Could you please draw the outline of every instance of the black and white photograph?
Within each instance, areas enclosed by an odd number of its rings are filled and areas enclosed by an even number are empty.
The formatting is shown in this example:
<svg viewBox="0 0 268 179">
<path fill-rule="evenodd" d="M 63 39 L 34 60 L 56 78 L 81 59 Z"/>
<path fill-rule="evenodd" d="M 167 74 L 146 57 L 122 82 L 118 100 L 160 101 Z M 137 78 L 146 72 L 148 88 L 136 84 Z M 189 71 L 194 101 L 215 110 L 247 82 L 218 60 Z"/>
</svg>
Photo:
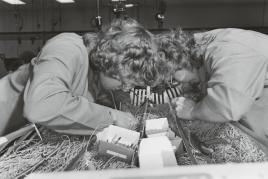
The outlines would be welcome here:
<svg viewBox="0 0 268 179">
<path fill-rule="evenodd" d="M 175 179 L 268 179 L 268 0 L 0 0 L 0 179 Z"/>
</svg>

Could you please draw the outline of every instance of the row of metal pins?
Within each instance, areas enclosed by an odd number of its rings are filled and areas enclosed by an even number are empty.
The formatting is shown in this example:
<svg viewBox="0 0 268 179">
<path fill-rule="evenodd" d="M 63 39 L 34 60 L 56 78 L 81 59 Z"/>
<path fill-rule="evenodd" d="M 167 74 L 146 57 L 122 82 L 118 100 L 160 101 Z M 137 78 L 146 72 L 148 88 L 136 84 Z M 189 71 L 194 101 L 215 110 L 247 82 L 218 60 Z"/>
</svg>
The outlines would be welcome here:
<svg viewBox="0 0 268 179">
<path fill-rule="evenodd" d="M 156 93 L 154 93 L 154 101 L 153 99 L 154 104 L 162 104 L 166 103 L 170 100 L 174 98 L 179 96 L 180 95 L 179 90 L 175 87 L 171 87 L 173 88 L 167 88 L 164 92 L 160 94 Z"/>
<path fill-rule="evenodd" d="M 176 87 L 172 87 L 168 88 L 162 93 L 161 94 L 157 93 L 152 93 L 149 98 L 154 104 L 162 104 L 166 103 L 170 100 L 174 98 L 179 96 L 180 94 L 180 90 Z M 146 96 L 149 96 L 146 94 L 150 94 L 150 92 L 148 93 L 146 89 L 138 89 L 134 88 L 134 89 L 130 91 L 131 103 L 135 106 L 140 106 L 145 100 Z"/>
<path fill-rule="evenodd" d="M 179 96 L 180 94 L 179 89 L 176 88 L 178 87 L 171 87 L 169 88 L 168 88 L 164 91 L 167 93 L 168 97 L 170 100 Z"/>
<path fill-rule="evenodd" d="M 138 101 L 138 105 L 141 105 L 145 100 L 145 96 L 146 98 L 147 93 L 146 89 L 141 89 L 143 90 L 139 90 L 139 94 L 138 98 L 139 100 Z"/>
<path fill-rule="evenodd" d="M 145 98 L 147 95 L 147 90 L 145 89 L 138 89 L 134 88 L 134 89 L 130 91 L 131 102 L 134 106 L 138 106 L 142 104 L 145 100 Z"/>
</svg>

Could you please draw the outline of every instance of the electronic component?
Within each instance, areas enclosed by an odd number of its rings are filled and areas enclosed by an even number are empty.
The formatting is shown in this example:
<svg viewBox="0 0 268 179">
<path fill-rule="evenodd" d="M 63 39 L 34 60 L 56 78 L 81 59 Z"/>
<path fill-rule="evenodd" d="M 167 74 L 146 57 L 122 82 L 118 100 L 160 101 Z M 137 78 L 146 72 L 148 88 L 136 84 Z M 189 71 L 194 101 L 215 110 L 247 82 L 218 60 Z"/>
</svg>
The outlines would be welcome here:
<svg viewBox="0 0 268 179">
<path fill-rule="evenodd" d="M 134 154 L 137 147 L 139 141 L 140 133 L 127 129 L 112 125 L 111 125 L 107 128 L 106 128 L 102 134 L 101 139 L 99 136 L 99 145 L 98 150 L 100 154 L 105 155 L 115 156 L 119 159 L 126 162 L 131 163 Z"/>
</svg>

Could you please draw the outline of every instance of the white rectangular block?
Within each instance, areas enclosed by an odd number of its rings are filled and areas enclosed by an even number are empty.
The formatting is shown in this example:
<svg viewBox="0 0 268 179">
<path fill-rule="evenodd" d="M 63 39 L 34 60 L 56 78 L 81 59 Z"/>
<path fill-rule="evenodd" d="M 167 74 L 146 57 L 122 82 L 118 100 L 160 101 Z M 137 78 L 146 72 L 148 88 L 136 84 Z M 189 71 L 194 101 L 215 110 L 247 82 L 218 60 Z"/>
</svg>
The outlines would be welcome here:
<svg viewBox="0 0 268 179">
<path fill-rule="evenodd" d="M 166 136 L 159 136 L 161 137 L 146 138 L 142 139 L 140 144 L 139 153 L 139 160 L 140 168 L 144 169 L 157 168 L 161 168 L 169 166 L 175 166 L 178 164 L 177 163 L 171 142 L 169 140 Z"/>
<path fill-rule="evenodd" d="M 169 130 L 168 129 L 169 127 L 167 118 L 157 118 L 159 119 L 154 119 L 146 120 L 145 129 L 146 135 L 154 134 L 159 133 L 165 132 Z"/>
<path fill-rule="evenodd" d="M 127 129 L 112 125 L 109 126 L 109 127 L 105 129 L 102 133 L 97 135 L 98 136 L 99 144 L 98 152 L 103 155 L 110 155 L 115 156 L 122 160 L 126 162 L 131 162 L 133 156 L 135 151 L 136 146 L 137 147 L 140 135 L 138 132 Z"/>
</svg>

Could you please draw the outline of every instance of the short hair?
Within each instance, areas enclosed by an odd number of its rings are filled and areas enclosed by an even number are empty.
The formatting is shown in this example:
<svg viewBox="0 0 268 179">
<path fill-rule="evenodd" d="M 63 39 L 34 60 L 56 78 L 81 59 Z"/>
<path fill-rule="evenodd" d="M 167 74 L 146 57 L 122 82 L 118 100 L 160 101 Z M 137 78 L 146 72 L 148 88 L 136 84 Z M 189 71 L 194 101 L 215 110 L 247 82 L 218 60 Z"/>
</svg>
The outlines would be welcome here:
<svg viewBox="0 0 268 179">
<path fill-rule="evenodd" d="M 158 76 L 157 60 L 156 55 L 156 46 L 154 41 L 153 36 L 150 32 L 139 26 L 131 26 L 126 29 L 113 29 L 115 30 L 105 32 L 103 36 L 96 47 L 92 52 L 90 56 L 90 61 L 91 67 L 98 71 L 100 71 L 110 75 L 114 77 L 120 78 L 121 81 L 128 89 L 134 85 L 152 85 L 157 80 Z"/>
</svg>

